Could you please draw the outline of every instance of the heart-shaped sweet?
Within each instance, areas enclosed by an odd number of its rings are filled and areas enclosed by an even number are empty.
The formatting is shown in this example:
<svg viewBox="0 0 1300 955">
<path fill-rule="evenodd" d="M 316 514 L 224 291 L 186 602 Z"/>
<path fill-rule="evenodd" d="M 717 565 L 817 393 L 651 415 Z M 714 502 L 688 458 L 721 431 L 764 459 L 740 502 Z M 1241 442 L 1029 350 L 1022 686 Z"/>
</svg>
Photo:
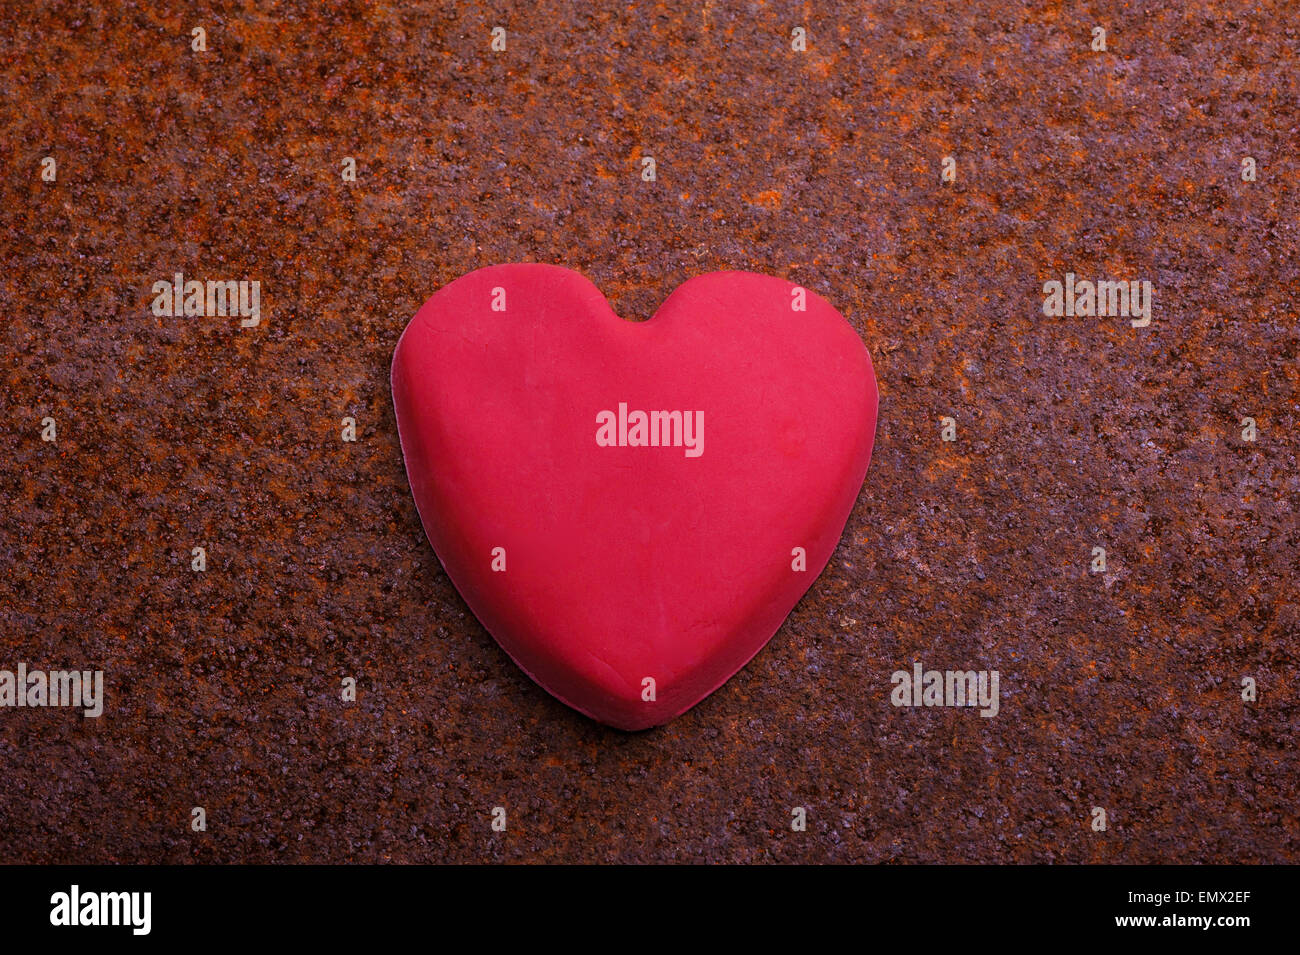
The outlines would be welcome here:
<svg viewBox="0 0 1300 955">
<path fill-rule="evenodd" d="M 572 270 L 536 263 L 476 269 L 432 295 L 405 330 L 394 355 L 391 386 L 407 473 L 425 531 L 448 576 L 488 631 L 533 680 L 568 705 L 609 725 L 632 731 L 664 723 L 712 693 L 763 647 L 830 559 L 866 474 L 876 425 L 877 393 L 870 357 L 852 327 L 823 298 L 780 279 L 740 271 L 702 275 L 682 284 L 647 323 L 620 320 L 591 282 Z"/>
</svg>

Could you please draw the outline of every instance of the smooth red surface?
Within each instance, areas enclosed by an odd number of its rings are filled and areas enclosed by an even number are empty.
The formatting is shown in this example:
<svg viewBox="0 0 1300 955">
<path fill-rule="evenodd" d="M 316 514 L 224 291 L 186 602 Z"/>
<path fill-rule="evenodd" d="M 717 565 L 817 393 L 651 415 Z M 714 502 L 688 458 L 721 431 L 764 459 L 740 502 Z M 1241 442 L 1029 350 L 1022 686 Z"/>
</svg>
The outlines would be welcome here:
<svg viewBox="0 0 1300 955">
<path fill-rule="evenodd" d="M 632 730 L 661 724 L 695 705 L 734 674 L 768 641 L 829 560 L 867 472 L 876 420 L 877 391 L 869 355 L 855 332 L 833 307 L 809 290 L 806 311 L 792 310 L 792 283 L 754 273 L 720 272 L 692 278 L 677 289 L 648 323 L 618 319 L 598 290 L 579 273 L 552 265 L 514 264 L 479 269 L 447 285 L 424 304 L 401 337 L 392 364 L 393 397 L 408 477 L 426 533 L 449 577 L 487 630 L 534 680 L 565 703 L 611 726 Z M 617 411 L 621 401 L 631 410 L 703 412 L 703 453 L 688 457 L 684 447 L 602 447 L 597 444 L 597 412 Z M 493 548 L 505 548 L 506 571 L 492 571 Z M 806 550 L 807 570 L 791 569 L 796 546 Z M 655 679 L 656 701 L 642 701 L 645 677 Z M 505 290 L 505 312 L 491 309 L 497 288 Z"/>
</svg>

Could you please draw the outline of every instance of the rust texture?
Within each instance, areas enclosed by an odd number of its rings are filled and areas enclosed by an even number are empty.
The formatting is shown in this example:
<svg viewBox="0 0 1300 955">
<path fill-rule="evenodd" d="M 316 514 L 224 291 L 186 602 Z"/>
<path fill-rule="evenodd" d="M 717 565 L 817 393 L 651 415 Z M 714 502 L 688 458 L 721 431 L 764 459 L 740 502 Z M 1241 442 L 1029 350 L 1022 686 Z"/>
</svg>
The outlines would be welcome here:
<svg viewBox="0 0 1300 955">
<path fill-rule="evenodd" d="M 2 459 L 0 668 L 103 668 L 108 708 L 99 720 L 66 710 L 0 709 L 0 850 L 5 861 L 949 861 L 1160 862 L 1299 861 L 1296 685 L 1300 382 L 1296 339 L 1300 26 L 1291 3 L 952 3 L 520 4 L 487 12 L 453 4 L 7 4 L 0 19 Z M 624 317 L 645 318 L 687 277 L 729 267 L 774 273 L 818 291 L 848 316 L 873 354 L 883 402 L 871 470 L 835 557 L 767 648 L 714 696 L 663 729 L 627 736 L 580 717 L 529 682 L 467 611 L 424 539 L 405 478 L 388 391 L 389 359 L 404 323 L 436 288 L 475 267 L 514 260 L 560 263 L 588 274 Z M 1002 712 L 892 707 L 890 674 L 919 660 L 929 668 L 999 670 Z M 153 315 L 151 286 L 175 274 L 262 282 L 262 324 Z M 1154 321 L 1042 315 L 1043 283 L 1065 275 L 1152 281 Z M 508 831 L 490 831 L 491 807 L 508 808 Z M 1089 572 L 1093 546 L 1107 548 L 1107 572 Z M 807 832 L 790 831 L 793 806 L 808 808 Z M 1091 807 L 1107 809 L 1109 831 L 1091 831 Z M 207 548 L 207 572 L 190 571 L 192 547 Z M 206 808 L 208 832 L 190 831 L 193 806 Z M 357 703 L 339 700 L 347 675 L 359 680 Z M 1107 27 L 1107 52 L 1089 49 L 1095 25 Z M 357 419 L 357 442 L 339 440 L 344 416 Z M 793 27 L 808 28 L 808 51 L 791 50 Z M 941 417 L 956 419 L 957 441 L 940 441 Z M 657 181 L 641 181 L 643 155 L 657 159 Z M 505 52 L 489 49 L 496 24 L 508 28 Z M 1241 181 L 1242 157 L 1257 159 L 1257 181 Z M 1242 702 L 1244 676 L 1258 680 L 1259 700 Z M 941 182 L 942 157 L 955 157 L 957 181 Z M 57 420 L 57 442 L 40 440 L 44 417 Z M 57 159 L 57 181 L 41 180 L 43 157 Z M 191 50 L 191 29 L 202 26 L 209 50 Z"/>
</svg>

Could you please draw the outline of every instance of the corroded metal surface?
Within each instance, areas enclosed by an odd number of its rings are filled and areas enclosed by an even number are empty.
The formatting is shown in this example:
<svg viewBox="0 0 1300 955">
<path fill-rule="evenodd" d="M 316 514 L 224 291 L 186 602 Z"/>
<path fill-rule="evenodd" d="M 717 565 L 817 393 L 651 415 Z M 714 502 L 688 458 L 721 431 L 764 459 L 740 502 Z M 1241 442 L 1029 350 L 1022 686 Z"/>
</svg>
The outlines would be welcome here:
<svg viewBox="0 0 1300 955">
<path fill-rule="evenodd" d="M 891 7 L 881 4 L 546 5 L 493 14 L 418 4 L 180 6 L 7 5 L 0 23 L 2 389 L 0 666 L 103 668 L 107 712 L 91 720 L 66 710 L 0 709 L 0 841 L 6 861 L 832 860 L 837 861 L 1297 861 L 1298 418 L 1297 201 L 1300 29 L 1289 3 L 1015 4 L 988 1 Z M 476 266 L 526 259 L 581 269 L 626 317 L 645 318 L 688 276 L 727 267 L 774 273 L 817 290 L 849 317 L 872 352 L 883 398 L 873 466 L 835 558 L 768 647 L 715 695 L 665 728 L 631 736 L 596 726 L 535 688 L 468 613 L 425 542 L 404 476 L 387 386 L 388 362 L 403 325 L 434 289 Z M 892 707 L 890 674 L 919 660 L 927 667 L 1000 671 L 1001 712 Z M 174 275 L 262 282 L 262 323 L 154 316 L 150 287 Z M 1065 275 L 1152 281 L 1153 321 L 1042 315 L 1042 283 Z M 491 807 L 507 807 L 508 831 L 490 830 Z M 793 806 L 808 808 L 807 832 L 790 831 Z M 207 548 L 207 572 L 190 571 L 192 547 Z M 1107 571 L 1089 572 L 1093 547 L 1107 548 Z M 1089 49 L 1095 25 L 1108 28 L 1107 52 Z M 358 679 L 357 702 L 340 701 L 343 677 Z M 339 440 L 343 417 L 357 419 L 358 441 Z M 206 808 L 208 831 L 190 831 L 193 806 Z M 1109 831 L 1091 830 L 1092 807 L 1107 809 Z M 808 28 L 808 51 L 791 50 L 793 27 Z M 489 48 L 495 24 L 507 26 L 507 50 Z M 941 417 L 955 418 L 957 441 L 940 441 Z M 1242 157 L 1258 160 L 1257 181 L 1241 181 Z M 1244 676 L 1258 680 L 1258 701 L 1241 701 Z M 657 181 L 641 180 L 642 156 L 656 158 Z M 942 157 L 956 159 L 956 182 L 941 182 Z M 1242 441 L 1242 417 L 1257 419 L 1258 440 Z M 44 417 L 57 420 L 57 441 L 40 440 Z"/>
</svg>

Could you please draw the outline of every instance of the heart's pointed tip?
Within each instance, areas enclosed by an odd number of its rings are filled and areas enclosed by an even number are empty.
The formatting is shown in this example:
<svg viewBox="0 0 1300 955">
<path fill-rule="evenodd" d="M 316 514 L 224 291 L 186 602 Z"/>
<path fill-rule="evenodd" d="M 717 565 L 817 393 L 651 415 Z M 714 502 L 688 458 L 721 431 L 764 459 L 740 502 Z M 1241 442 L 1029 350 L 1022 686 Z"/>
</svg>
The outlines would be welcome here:
<svg viewBox="0 0 1300 955">
<path fill-rule="evenodd" d="M 629 735 L 645 733 L 663 726 L 672 721 L 672 717 L 658 718 L 647 721 L 642 720 L 632 721 L 613 719 L 597 719 L 593 717 L 597 722 L 606 727 Z"/>
<path fill-rule="evenodd" d="M 626 711 L 596 715 L 567 703 L 565 703 L 584 715 L 606 727 L 629 735 L 646 733 L 663 727 L 673 722 L 694 707 L 668 709 L 650 704 L 642 704 L 642 712 Z"/>
<path fill-rule="evenodd" d="M 615 695 L 609 686 L 589 687 L 585 689 L 547 684 L 539 680 L 537 676 L 521 665 L 525 672 L 545 691 L 558 701 L 582 716 L 610 729 L 629 734 L 642 733 L 667 725 L 703 701 L 703 697 L 684 707 L 680 701 L 668 704 L 664 701 L 650 702 Z"/>
</svg>

